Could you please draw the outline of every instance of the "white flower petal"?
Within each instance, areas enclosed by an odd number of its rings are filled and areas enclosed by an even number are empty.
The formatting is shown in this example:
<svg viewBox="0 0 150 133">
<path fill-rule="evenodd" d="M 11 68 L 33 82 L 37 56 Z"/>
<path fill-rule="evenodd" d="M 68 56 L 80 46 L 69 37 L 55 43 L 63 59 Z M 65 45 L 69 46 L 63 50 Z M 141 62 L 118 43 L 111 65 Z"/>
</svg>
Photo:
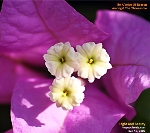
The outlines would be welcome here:
<svg viewBox="0 0 150 133">
<path fill-rule="evenodd" d="M 79 74 L 77 75 L 85 79 L 86 78 L 88 78 L 89 65 L 87 63 L 83 63 L 85 64 L 85 66 L 80 68 L 77 74 Z"/>
<path fill-rule="evenodd" d="M 105 49 L 102 49 L 101 52 L 100 60 L 104 62 L 109 62 L 110 60 L 110 58 Z"/>
<path fill-rule="evenodd" d="M 76 48 L 79 53 L 84 57 L 85 57 L 86 59 L 87 55 L 86 53 L 80 45 L 77 45 Z"/>
<path fill-rule="evenodd" d="M 59 107 L 61 107 L 63 102 L 64 98 L 60 96 L 57 100 L 56 100 L 52 102 L 56 102 L 56 106 Z M 53 94 L 53 93 L 52 92 L 52 94 Z M 50 99 L 51 99 L 51 98 L 50 97 Z"/>
<path fill-rule="evenodd" d="M 66 80 L 63 78 L 59 79 L 58 81 L 58 79 L 54 79 L 53 84 L 52 82 L 52 86 L 49 87 L 52 92 L 55 92 L 56 88 L 62 92 L 63 90 L 63 88 L 65 84 Z M 64 80 L 65 80 L 65 81 L 64 82 Z M 55 89 L 55 90 L 54 91 L 54 89 Z"/>
<path fill-rule="evenodd" d="M 81 46 L 77 46 L 77 51 L 79 67 L 78 70 L 78 76 L 82 77 L 83 78 L 88 78 L 89 82 L 94 82 L 95 78 L 100 79 L 100 77 L 107 73 L 107 69 L 113 68 L 112 67 L 110 63 L 109 64 L 110 58 L 105 49 L 102 48 L 102 43 L 96 44 L 93 42 L 88 42 L 90 43 L 86 43 Z"/>
<path fill-rule="evenodd" d="M 68 65 L 66 64 L 63 65 L 62 74 L 63 72 L 63 77 L 66 77 L 71 76 L 71 75 L 74 71 L 74 69 Z"/>
<path fill-rule="evenodd" d="M 74 77 L 71 77 L 71 80 L 69 80 L 68 85 L 69 86 L 68 90 L 73 92 L 72 94 L 76 94 L 74 92 L 77 92 L 79 90 L 79 92 L 83 92 L 80 90 L 81 87 L 85 88 L 82 86 L 81 85 L 81 81 L 78 79 Z M 73 89 L 74 88 L 76 89 Z"/>
<path fill-rule="evenodd" d="M 77 52 L 77 58 L 79 63 L 82 62 L 88 61 L 87 56 L 83 56 L 83 55 Z"/>
<path fill-rule="evenodd" d="M 55 102 L 60 98 L 61 94 L 59 93 L 50 93 L 49 96 L 50 96 L 50 100 L 54 102 Z"/>
<path fill-rule="evenodd" d="M 45 62 L 46 67 L 47 67 L 49 72 L 53 75 L 55 75 L 58 67 L 59 67 L 60 64 L 58 62 L 52 61 L 49 61 Z"/>
<path fill-rule="evenodd" d="M 78 68 L 77 55 L 73 48 L 74 47 L 71 47 L 69 42 L 66 42 L 64 45 L 61 41 L 60 43 L 58 43 L 51 47 L 47 50 L 47 54 L 46 54 L 43 56 L 45 61 L 47 62 L 45 63 L 47 68 L 48 68 L 48 70 L 52 75 L 56 76 L 56 78 L 69 77 L 75 70 L 76 72 Z"/>
<path fill-rule="evenodd" d="M 95 62 L 97 63 L 93 64 L 94 65 L 100 66 L 106 68 L 107 69 L 111 69 L 112 67 L 112 65 L 110 63 L 106 62 Z"/>
<path fill-rule="evenodd" d="M 56 53 L 60 55 L 61 54 L 60 51 L 62 51 L 62 50 L 64 46 L 65 45 L 61 42 L 56 44 L 55 43 L 54 49 Z"/>
<path fill-rule="evenodd" d="M 42 57 L 44 57 L 44 60 L 51 61 L 58 61 L 58 57 L 54 55 L 50 55 L 46 54 Z"/>
<path fill-rule="evenodd" d="M 72 110 L 73 108 L 72 104 L 70 104 L 69 100 L 70 102 L 70 99 L 66 97 L 66 99 L 65 97 L 62 103 L 62 108 L 65 110 Z"/>
<path fill-rule="evenodd" d="M 56 102 L 56 106 L 58 107 L 62 107 L 62 109 L 66 110 L 70 110 L 73 109 L 73 106 L 79 106 L 81 102 L 82 102 L 84 98 L 84 94 L 83 92 L 85 89 L 85 87 L 81 85 L 81 81 L 78 79 L 74 77 L 66 77 L 68 78 L 55 79 L 52 84 L 52 86 L 50 86 L 50 91 L 51 89 L 50 95 L 49 93 L 50 99 L 51 101 Z"/>
<path fill-rule="evenodd" d="M 94 82 L 95 79 L 92 67 L 90 66 L 88 70 L 88 80 L 90 83 Z"/>
<path fill-rule="evenodd" d="M 49 88 L 52 92 L 57 93 L 62 93 L 61 87 L 60 85 L 58 89 L 58 85 L 57 87 L 55 86 L 50 86 Z"/>
<path fill-rule="evenodd" d="M 70 48 L 67 54 L 67 58 L 70 60 L 75 61 L 76 59 L 77 58 L 74 50 L 73 47 L 70 47 Z"/>
<path fill-rule="evenodd" d="M 47 53 L 51 55 L 55 55 L 56 53 L 54 49 L 54 46 L 50 47 L 47 51 Z"/>
<path fill-rule="evenodd" d="M 99 69 L 99 66 L 95 65 L 93 65 L 93 73 L 95 77 L 95 78 L 100 79 L 101 75 L 102 76 Z"/>
<path fill-rule="evenodd" d="M 67 61 L 66 64 L 67 65 L 71 67 L 71 69 L 72 67 L 74 71 L 72 73 L 78 70 L 79 64 L 76 60 L 76 62 L 71 61 Z"/>
<path fill-rule="evenodd" d="M 96 46 L 94 42 L 88 42 L 90 43 L 86 43 L 82 45 L 83 50 L 84 50 L 90 59 L 91 55 L 92 57 L 93 51 L 95 47 Z"/>
<path fill-rule="evenodd" d="M 105 74 L 106 74 L 107 70 L 106 68 L 103 68 L 99 66 L 95 65 L 93 65 L 93 72 L 94 76 L 98 79 Z"/>
<path fill-rule="evenodd" d="M 57 68 L 55 76 L 57 76 L 55 77 L 59 79 L 62 78 L 63 74 L 63 65 L 61 63 Z"/>
<path fill-rule="evenodd" d="M 92 54 L 96 54 L 99 55 L 100 51 L 101 53 L 102 47 L 102 43 L 98 43 L 97 45 L 96 43 L 94 50 L 93 51 L 94 53 Z"/>
<path fill-rule="evenodd" d="M 62 49 L 63 53 L 63 54 L 67 54 L 70 48 L 71 47 L 69 42 L 66 42 L 63 47 L 63 51 Z"/>
</svg>

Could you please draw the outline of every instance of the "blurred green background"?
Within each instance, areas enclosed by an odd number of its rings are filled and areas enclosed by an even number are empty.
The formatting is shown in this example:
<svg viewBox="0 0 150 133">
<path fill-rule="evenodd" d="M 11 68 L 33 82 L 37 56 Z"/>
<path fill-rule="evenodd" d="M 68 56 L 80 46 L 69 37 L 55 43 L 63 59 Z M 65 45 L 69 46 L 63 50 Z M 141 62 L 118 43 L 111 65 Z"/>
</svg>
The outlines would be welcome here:
<svg viewBox="0 0 150 133">
<path fill-rule="evenodd" d="M 93 1 L 74 1 L 68 0 L 70 1 L 67 1 L 70 5 L 84 16 L 92 22 L 94 22 L 96 15 L 97 10 L 102 9 L 107 9 L 111 10 L 114 7 L 116 7 L 117 3 L 141 3 L 145 4 L 146 3 L 148 5 L 147 10 L 122 10 L 139 16 L 140 16 L 149 21 L 150 21 L 150 1 L 112 1 L 99 1 L 101 0 Z M 146 124 L 146 133 L 150 133 L 150 89 L 148 89 L 143 92 L 142 93 L 139 98 L 135 103 L 135 108 L 137 112 L 137 116 L 133 119 L 133 122 L 145 122 Z M 0 133 L 2 133 L 6 131 L 12 127 L 11 125 L 10 114 L 10 105 L 0 105 Z M 2 1 L 0 1 L 0 4 L 2 4 Z"/>
</svg>

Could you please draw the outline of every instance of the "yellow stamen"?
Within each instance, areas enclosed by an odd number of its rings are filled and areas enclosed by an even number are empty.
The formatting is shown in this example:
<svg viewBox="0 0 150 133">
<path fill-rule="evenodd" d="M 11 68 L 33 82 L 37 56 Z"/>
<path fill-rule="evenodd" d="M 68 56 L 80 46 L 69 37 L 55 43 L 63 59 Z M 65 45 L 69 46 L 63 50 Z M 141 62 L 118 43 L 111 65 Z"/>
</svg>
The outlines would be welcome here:
<svg viewBox="0 0 150 133">
<path fill-rule="evenodd" d="M 63 96 L 66 96 L 70 93 L 66 90 L 64 91 L 63 92 Z"/>
<path fill-rule="evenodd" d="M 63 58 L 61 58 L 61 62 L 64 63 L 65 61 L 65 59 Z"/>
<path fill-rule="evenodd" d="M 93 59 L 89 59 L 89 62 L 87 63 L 91 64 L 95 61 Z"/>
</svg>

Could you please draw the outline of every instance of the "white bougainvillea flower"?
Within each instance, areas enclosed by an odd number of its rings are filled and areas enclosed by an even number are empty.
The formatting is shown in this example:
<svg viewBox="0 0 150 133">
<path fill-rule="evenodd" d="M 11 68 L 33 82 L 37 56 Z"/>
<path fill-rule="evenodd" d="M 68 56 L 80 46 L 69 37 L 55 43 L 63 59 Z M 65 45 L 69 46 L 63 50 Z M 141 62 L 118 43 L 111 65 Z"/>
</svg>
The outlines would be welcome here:
<svg viewBox="0 0 150 133">
<path fill-rule="evenodd" d="M 85 87 L 81 85 L 81 81 L 78 79 L 74 77 L 66 77 L 68 78 L 55 79 L 52 84 L 52 86 L 50 86 L 50 90 L 51 90 L 50 94 L 49 94 L 51 101 L 56 102 L 56 106 L 58 107 L 62 107 L 62 109 L 67 110 L 72 110 L 73 108 L 73 106 L 80 106 L 80 103 L 83 101 L 84 97 L 84 93 L 83 93 L 85 89 Z"/>
<path fill-rule="evenodd" d="M 102 47 L 102 43 L 96 44 L 93 42 L 87 42 L 89 43 L 85 43 L 81 46 L 77 45 L 77 50 L 79 66 L 78 75 L 79 76 L 83 78 L 88 78 L 88 81 L 92 83 L 93 81 L 94 83 L 95 78 L 100 79 L 100 77 L 107 73 L 107 69 L 112 69 L 112 67 L 110 63 L 109 64 L 110 58 L 105 49 L 103 48 Z"/>
<path fill-rule="evenodd" d="M 47 50 L 47 54 L 44 55 L 44 58 L 46 62 L 45 63 L 45 64 L 48 69 L 48 70 L 52 75 L 56 76 L 57 79 L 59 79 L 63 77 L 66 77 L 71 76 L 72 73 L 77 69 L 78 65 L 76 56 L 76 52 L 74 51 L 73 47 L 71 47 L 69 42 L 66 42 L 64 45 L 61 41 L 60 43 L 58 43 L 51 47 Z"/>
</svg>

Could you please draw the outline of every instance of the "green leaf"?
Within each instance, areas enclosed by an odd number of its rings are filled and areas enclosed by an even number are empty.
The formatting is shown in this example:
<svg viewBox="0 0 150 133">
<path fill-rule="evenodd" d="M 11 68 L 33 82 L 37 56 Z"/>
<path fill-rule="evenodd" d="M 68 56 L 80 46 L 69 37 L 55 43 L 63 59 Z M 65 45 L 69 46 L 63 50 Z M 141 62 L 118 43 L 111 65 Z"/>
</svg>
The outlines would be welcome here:
<svg viewBox="0 0 150 133">
<path fill-rule="evenodd" d="M 144 90 L 139 97 L 135 103 L 135 107 L 137 114 L 133 120 L 132 121 L 141 123 L 145 123 L 146 124 L 145 128 L 146 126 L 146 133 L 150 133 L 150 88 L 145 90 Z"/>
</svg>

